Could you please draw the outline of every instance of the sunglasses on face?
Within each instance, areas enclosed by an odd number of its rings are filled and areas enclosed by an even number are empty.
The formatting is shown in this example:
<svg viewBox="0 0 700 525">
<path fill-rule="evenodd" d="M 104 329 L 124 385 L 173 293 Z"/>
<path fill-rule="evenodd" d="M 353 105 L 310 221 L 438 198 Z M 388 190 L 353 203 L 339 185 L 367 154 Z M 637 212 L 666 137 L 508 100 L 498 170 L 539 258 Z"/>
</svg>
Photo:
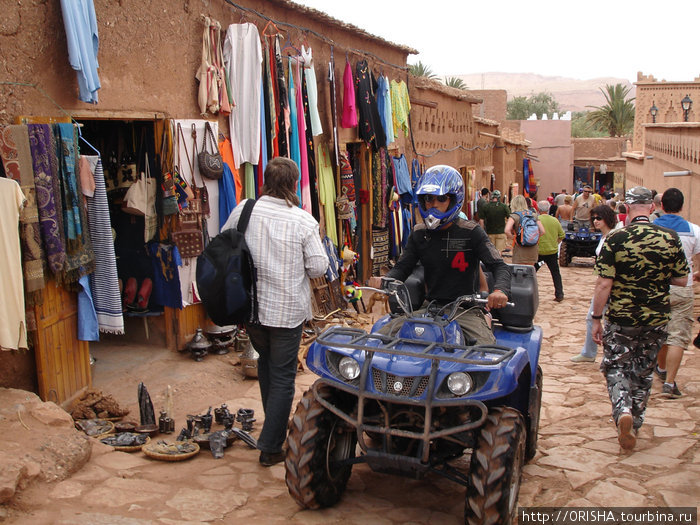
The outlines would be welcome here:
<svg viewBox="0 0 700 525">
<path fill-rule="evenodd" d="M 436 200 L 441 203 L 447 202 L 450 198 L 449 195 L 424 195 L 422 197 L 424 201 L 424 202 L 429 203 L 434 202 L 432 201 Z"/>
<path fill-rule="evenodd" d="M 597 221 L 602 220 L 602 218 L 598 216 L 592 216 L 591 219 L 593 221 Z"/>
</svg>

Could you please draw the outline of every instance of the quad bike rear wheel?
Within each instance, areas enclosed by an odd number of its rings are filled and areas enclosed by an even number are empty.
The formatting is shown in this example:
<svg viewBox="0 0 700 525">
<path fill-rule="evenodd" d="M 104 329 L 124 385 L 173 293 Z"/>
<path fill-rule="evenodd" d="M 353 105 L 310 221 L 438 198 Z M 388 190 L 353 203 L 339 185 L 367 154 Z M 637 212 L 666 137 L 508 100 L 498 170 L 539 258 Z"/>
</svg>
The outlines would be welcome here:
<svg viewBox="0 0 700 525">
<path fill-rule="evenodd" d="M 331 506 L 338 502 L 344 492 L 351 473 L 352 465 L 338 465 L 337 462 L 355 457 L 356 433 L 343 425 L 342 420 L 323 407 L 315 398 L 311 388 L 303 396 L 298 405 L 291 423 L 287 443 L 288 448 L 285 462 L 286 472 L 286 482 L 290 495 L 303 508 L 316 509 Z M 320 389 L 319 394 L 325 399 L 332 399 L 331 389 Z"/>
<path fill-rule="evenodd" d="M 567 267 L 571 262 L 572 258 L 571 249 L 567 244 L 565 240 L 560 246 L 559 259 L 559 266 L 563 267 Z"/>
<path fill-rule="evenodd" d="M 517 509 L 517 502 L 525 453 L 526 434 L 522 416 L 517 410 L 504 407 L 491 408 L 485 423 L 480 432 L 475 446 L 472 452 L 468 486 L 466 491 L 464 525 L 479 525 L 483 524 L 504 525 L 512 523 Z"/>
</svg>

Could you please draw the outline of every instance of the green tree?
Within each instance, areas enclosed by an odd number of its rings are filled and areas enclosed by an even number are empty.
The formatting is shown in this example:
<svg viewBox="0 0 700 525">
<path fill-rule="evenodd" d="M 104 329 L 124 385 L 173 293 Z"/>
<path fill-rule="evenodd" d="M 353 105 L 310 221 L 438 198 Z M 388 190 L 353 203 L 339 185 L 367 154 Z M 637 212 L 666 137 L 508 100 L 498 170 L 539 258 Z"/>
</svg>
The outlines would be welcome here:
<svg viewBox="0 0 700 525">
<path fill-rule="evenodd" d="M 429 79 L 437 79 L 438 77 L 432 71 L 430 67 L 424 64 L 420 60 L 415 64 L 409 64 L 409 72 L 413 75 L 419 77 L 425 77 Z"/>
<path fill-rule="evenodd" d="M 468 88 L 465 82 L 461 78 L 452 76 L 454 77 L 445 77 L 444 81 L 445 85 L 451 87 L 456 88 L 462 90 L 467 90 Z"/>
<path fill-rule="evenodd" d="M 580 112 L 572 112 L 571 136 L 575 138 L 587 138 L 608 137 L 607 132 L 598 130 L 587 122 L 586 119 L 589 112 L 585 111 Z"/>
<path fill-rule="evenodd" d="M 527 97 L 523 96 L 515 97 L 507 103 L 507 120 L 525 120 L 534 113 L 541 119 L 543 114 L 547 114 L 550 119 L 554 112 L 561 113 L 561 108 L 551 93 L 541 92 Z"/>
<path fill-rule="evenodd" d="M 633 102 L 635 98 L 626 98 L 630 91 L 630 87 L 619 84 L 613 85 L 606 85 L 605 89 L 599 88 L 605 97 L 606 103 L 602 106 L 586 106 L 594 109 L 587 115 L 586 122 L 596 129 L 607 132 L 608 136 L 615 137 L 619 137 L 627 135 L 632 132 L 634 125 L 635 108 Z"/>
</svg>

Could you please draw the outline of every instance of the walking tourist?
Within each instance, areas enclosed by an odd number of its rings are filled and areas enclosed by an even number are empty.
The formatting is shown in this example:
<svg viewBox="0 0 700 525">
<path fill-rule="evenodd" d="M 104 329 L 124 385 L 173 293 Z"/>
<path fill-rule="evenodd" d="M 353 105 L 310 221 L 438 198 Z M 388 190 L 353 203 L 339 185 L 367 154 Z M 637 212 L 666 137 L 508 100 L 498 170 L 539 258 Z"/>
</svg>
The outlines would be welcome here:
<svg viewBox="0 0 700 525">
<path fill-rule="evenodd" d="M 283 445 L 294 395 L 298 353 L 304 322 L 312 317 L 309 278 L 323 276 L 330 262 L 320 239 L 319 225 L 313 216 L 300 208 L 296 189 L 299 173 L 296 164 L 290 159 L 278 157 L 268 162 L 264 174 L 265 180 L 260 197 L 252 211 L 245 237 L 257 271 L 257 292 L 259 324 L 247 323 L 246 329 L 253 346 L 258 353 L 258 376 L 265 418 L 258 442 L 260 453 L 259 462 L 265 467 L 284 461 Z M 232 212 L 222 230 L 236 227 L 243 205 L 238 205 Z"/>
<path fill-rule="evenodd" d="M 555 216 L 560 222 L 564 230 L 567 230 L 569 224 L 572 220 L 573 216 L 572 198 L 570 195 L 566 195 L 564 199 L 564 204 L 558 206 Z"/>
<path fill-rule="evenodd" d="M 682 395 L 675 381 L 680 366 L 684 351 L 691 342 L 692 334 L 694 296 L 692 275 L 693 271 L 693 259 L 700 254 L 700 227 L 687 221 L 679 215 L 683 207 L 684 201 L 684 194 L 678 188 L 670 188 L 664 191 L 662 198 L 663 214 L 655 220 L 654 224 L 674 230 L 680 238 L 690 272 L 686 283 L 682 286 L 670 286 L 670 301 L 671 309 L 670 320 L 668 324 L 668 337 L 658 356 L 658 364 L 655 370 L 657 374 L 664 382 L 662 392 L 666 397 L 677 398 Z"/>
<path fill-rule="evenodd" d="M 592 189 L 590 185 L 583 185 L 582 192 L 574 201 L 573 206 L 573 217 L 579 228 L 581 227 L 590 228 L 590 211 L 596 204 L 596 200 L 592 193 Z"/>
<path fill-rule="evenodd" d="M 476 207 L 476 215 L 475 220 L 481 219 L 480 211 L 489 201 L 489 196 L 490 192 L 488 188 L 483 187 L 480 193 L 481 197 L 478 199 Z"/>
<path fill-rule="evenodd" d="M 535 215 L 528 207 L 527 199 L 521 195 L 516 195 L 511 202 L 511 208 L 512 212 L 505 226 L 505 233 L 508 239 L 512 242 L 516 237 L 522 218 L 526 215 Z M 538 257 L 538 246 L 523 246 L 517 242 L 513 242 L 513 253 L 512 264 L 534 265 L 537 261 Z M 540 235 L 544 234 L 544 227 L 535 214 Z"/>
<path fill-rule="evenodd" d="M 486 232 L 489 238 L 500 254 L 506 250 L 506 236 L 504 232 L 506 222 L 510 214 L 510 209 L 508 205 L 500 202 L 501 194 L 500 190 L 494 190 L 491 194 L 490 202 L 481 209 L 479 217 L 479 223 Z"/>
<path fill-rule="evenodd" d="M 609 234 L 596 261 L 595 270 L 598 276 L 595 289 L 593 308 L 593 340 L 604 347 L 601 371 L 605 376 L 612 407 L 612 415 L 618 429 L 618 441 L 623 449 L 633 449 L 636 443 L 636 432 L 642 425 L 658 353 L 666 338 L 666 329 L 670 310 L 668 285 L 684 286 L 687 281 L 688 267 L 680 240 L 675 232 L 650 223 L 649 216 L 653 208 L 651 191 L 638 185 L 627 192 L 625 201 L 629 206 L 630 225 Z M 605 303 L 608 303 L 605 328 L 601 324 Z"/>
<path fill-rule="evenodd" d="M 611 208 L 605 205 L 601 205 L 594 207 L 591 211 L 591 220 L 595 228 L 603 234 L 595 251 L 596 255 L 599 255 L 603 244 L 609 233 L 619 225 L 616 221 L 615 215 Z M 592 298 L 586 317 L 586 337 L 582 348 L 579 354 L 571 357 L 571 361 L 575 363 L 590 362 L 594 362 L 598 351 L 598 345 L 593 341 L 592 334 L 592 326 L 593 300 Z M 607 305 L 603 307 L 603 315 L 607 306 Z"/>
<path fill-rule="evenodd" d="M 540 220 L 544 228 L 545 232 L 539 239 L 538 248 L 538 262 L 542 262 L 547 265 L 551 274 L 555 291 L 555 301 L 560 302 L 564 299 L 563 285 L 558 260 L 558 251 L 559 245 L 564 238 L 565 234 L 559 221 L 555 218 L 548 214 L 550 204 L 546 201 L 539 201 Z M 539 270 L 540 265 L 536 265 L 536 269 Z"/>
</svg>

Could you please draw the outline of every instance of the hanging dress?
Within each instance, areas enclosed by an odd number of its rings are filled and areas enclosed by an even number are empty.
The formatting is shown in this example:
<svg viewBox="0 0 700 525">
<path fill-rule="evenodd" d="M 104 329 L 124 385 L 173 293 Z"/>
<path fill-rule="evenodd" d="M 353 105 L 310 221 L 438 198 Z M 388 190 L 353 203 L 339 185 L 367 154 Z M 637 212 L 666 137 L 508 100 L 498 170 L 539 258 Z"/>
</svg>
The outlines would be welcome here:
<svg viewBox="0 0 700 525">
<path fill-rule="evenodd" d="M 354 84 L 351 65 L 347 58 L 343 79 L 343 109 L 341 121 L 341 127 L 346 128 L 353 128 L 357 126 L 358 122 Z"/>
<path fill-rule="evenodd" d="M 289 82 L 288 95 L 290 114 L 289 139 L 290 157 L 297 165 L 301 174 L 301 163 L 299 137 L 299 130 L 297 120 L 296 90 L 292 62 L 293 58 L 289 57 Z M 297 187 L 297 194 L 300 203 L 302 202 L 301 183 L 300 178 Z"/>
<path fill-rule="evenodd" d="M 239 168 L 242 163 L 247 162 L 257 164 L 260 156 L 260 80 L 262 72 L 262 52 L 257 25 L 250 23 L 232 24 L 228 27 L 224 44 L 224 62 L 226 71 L 230 80 L 234 105 L 229 116 L 229 126 L 234 157 L 235 167 Z"/>
<path fill-rule="evenodd" d="M 368 65 L 367 61 L 363 59 L 357 62 L 355 79 L 357 103 L 359 110 L 359 135 L 366 142 L 373 145 L 375 150 L 386 144 L 386 137 L 380 119 L 376 100 L 374 95 L 372 75 Z"/>
<path fill-rule="evenodd" d="M 386 137 L 386 144 L 387 148 L 395 139 L 394 134 L 390 86 L 388 78 L 381 74 L 378 80 L 377 97 L 377 104 L 380 118 Z"/>
<path fill-rule="evenodd" d="M 322 125 L 319 114 L 317 104 L 317 82 L 312 57 L 312 50 L 310 46 L 307 50 L 302 44 L 301 51 L 304 62 L 304 73 L 307 86 L 308 103 L 311 125 L 311 135 L 316 136 L 323 133 Z"/>
<path fill-rule="evenodd" d="M 306 122 L 304 108 L 302 86 L 302 70 L 299 57 L 295 61 L 296 101 L 298 134 L 299 138 L 300 162 L 301 192 L 301 198 L 302 208 L 309 213 L 312 213 L 309 183 L 308 160 L 308 154 L 306 140 Z"/>
</svg>

